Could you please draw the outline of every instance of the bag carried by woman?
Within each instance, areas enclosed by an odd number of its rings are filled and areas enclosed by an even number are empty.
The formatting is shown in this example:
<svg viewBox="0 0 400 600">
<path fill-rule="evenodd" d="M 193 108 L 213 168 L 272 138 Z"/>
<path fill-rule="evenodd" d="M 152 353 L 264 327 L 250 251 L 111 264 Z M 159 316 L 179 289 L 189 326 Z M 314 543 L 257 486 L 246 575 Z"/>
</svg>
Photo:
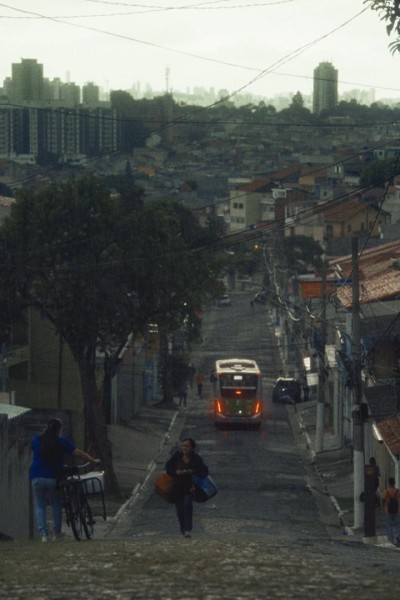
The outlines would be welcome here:
<svg viewBox="0 0 400 600">
<path fill-rule="evenodd" d="M 209 474 L 208 476 L 203 478 L 198 476 L 192 476 L 193 488 L 193 499 L 197 502 L 206 502 L 217 494 L 218 490 L 216 484 Z"/>
<path fill-rule="evenodd" d="M 161 473 L 156 479 L 154 483 L 156 493 L 162 498 L 169 503 L 174 503 L 175 499 L 174 498 L 174 480 L 170 475 L 166 473 Z"/>
</svg>

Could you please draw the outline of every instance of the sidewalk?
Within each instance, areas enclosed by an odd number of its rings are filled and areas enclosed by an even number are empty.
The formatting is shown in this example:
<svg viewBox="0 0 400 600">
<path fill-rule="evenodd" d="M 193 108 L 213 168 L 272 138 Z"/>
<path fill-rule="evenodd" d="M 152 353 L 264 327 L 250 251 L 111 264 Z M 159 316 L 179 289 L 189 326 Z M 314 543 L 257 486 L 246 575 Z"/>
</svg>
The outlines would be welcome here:
<svg viewBox="0 0 400 600">
<path fill-rule="evenodd" d="M 304 437 L 305 446 L 310 453 L 317 474 L 325 491 L 329 496 L 331 501 L 337 512 L 343 535 L 347 535 L 353 541 L 362 543 L 386 546 L 398 550 L 400 549 L 389 543 L 385 534 L 384 517 L 381 509 L 377 508 L 375 518 L 375 537 L 364 537 L 364 529 L 354 529 L 353 457 L 351 448 L 339 448 L 336 437 L 329 431 L 324 431 L 324 450 L 316 454 L 314 450 L 315 444 L 316 401 L 311 401 L 294 405 L 293 411 L 297 419 L 301 432 Z"/>
<path fill-rule="evenodd" d="M 172 445 L 178 440 L 181 422 L 184 417 L 184 411 L 173 404 L 155 404 L 147 407 L 142 407 L 139 413 L 126 425 L 112 425 L 108 427 L 108 435 L 112 445 L 114 469 L 121 488 L 122 498 L 106 496 L 107 518 L 105 523 L 100 517 L 96 517 L 95 538 L 100 539 L 105 538 L 113 528 L 125 510 L 133 503 L 150 476 L 158 458 L 167 444 Z M 101 503 L 94 498 L 91 504 L 96 514 L 101 514 Z"/>
</svg>

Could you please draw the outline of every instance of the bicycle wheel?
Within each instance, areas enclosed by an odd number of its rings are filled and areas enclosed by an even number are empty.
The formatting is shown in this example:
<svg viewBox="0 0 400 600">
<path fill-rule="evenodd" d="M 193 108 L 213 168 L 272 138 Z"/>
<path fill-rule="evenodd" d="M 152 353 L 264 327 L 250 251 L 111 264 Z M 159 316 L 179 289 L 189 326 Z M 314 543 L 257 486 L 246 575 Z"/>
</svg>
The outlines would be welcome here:
<svg viewBox="0 0 400 600">
<path fill-rule="evenodd" d="M 83 500 L 80 513 L 81 524 L 82 528 L 87 540 L 93 539 L 94 530 L 94 526 L 95 522 L 92 515 L 92 511 L 86 497 Z"/>
<path fill-rule="evenodd" d="M 82 520 L 81 516 L 82 504 L 82 494 L 81 485 L 77 484 L 72 487 L 70 491 L 70 500 L 69 504 L 67 508 L 67 519 L 71 527 L 74 537 L 77 541 L 81 541 L 84 533 Z"/>
</svg>

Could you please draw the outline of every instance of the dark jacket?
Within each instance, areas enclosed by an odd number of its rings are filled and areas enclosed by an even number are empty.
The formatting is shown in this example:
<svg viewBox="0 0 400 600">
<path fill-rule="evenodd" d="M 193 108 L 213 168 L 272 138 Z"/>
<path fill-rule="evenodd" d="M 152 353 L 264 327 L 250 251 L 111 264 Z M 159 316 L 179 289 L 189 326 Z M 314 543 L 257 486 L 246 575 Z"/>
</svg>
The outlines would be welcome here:
<svg viewBox="0 0 400 600">
<path fill-rule="evenodd" d="M 192 475 L 196 475 L 202 477 L 206 477 L 208 474 L 208 468 L 203 461 L 199 454 L 192 452 L 188 463 L 183 462 L 183 456 L 181 451 L 177 451 L 167 462 L 165 466 L 166 472 L 174 478 L 174 490 L 176 494 L 182 495 L 189 494 L 192 489 Z M 182 469 L 192 470 L 192 473 L 177 475 L 176 471 Z"/>
</svg>

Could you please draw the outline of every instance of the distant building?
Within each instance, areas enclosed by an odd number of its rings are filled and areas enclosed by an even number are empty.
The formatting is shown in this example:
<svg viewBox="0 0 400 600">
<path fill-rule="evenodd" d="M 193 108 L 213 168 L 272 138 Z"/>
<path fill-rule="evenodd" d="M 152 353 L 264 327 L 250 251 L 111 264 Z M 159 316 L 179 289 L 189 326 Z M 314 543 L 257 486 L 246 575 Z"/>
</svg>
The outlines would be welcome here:
<svg viewBox="0 0 400 600">
<path fill-rule="evenodd" d="M 21 63 L 12 63 L 12 76 L 9 87 L 7 89 L 10 99 L 16 101 L 37 101 L 43 99 L 44 84 L 43 71 L 43 65 L 38 63 L 36 59 L 21 59 Z"/>
<path fill-rule="evenodd" d="M 84 104 L 93 106 L 99 104 L 99 87 L 92 82 L 87 82 L 82 88 L 82 103 Z"/>
<path fill-rule="evenodd" d="M 313 93 L 313 112 L 317 114 L 324 110 L 333 110 L 336 108 L 338 100 L 338 72 L 330 62 L 322 62 L 314 70 Z"/>
</svg>

